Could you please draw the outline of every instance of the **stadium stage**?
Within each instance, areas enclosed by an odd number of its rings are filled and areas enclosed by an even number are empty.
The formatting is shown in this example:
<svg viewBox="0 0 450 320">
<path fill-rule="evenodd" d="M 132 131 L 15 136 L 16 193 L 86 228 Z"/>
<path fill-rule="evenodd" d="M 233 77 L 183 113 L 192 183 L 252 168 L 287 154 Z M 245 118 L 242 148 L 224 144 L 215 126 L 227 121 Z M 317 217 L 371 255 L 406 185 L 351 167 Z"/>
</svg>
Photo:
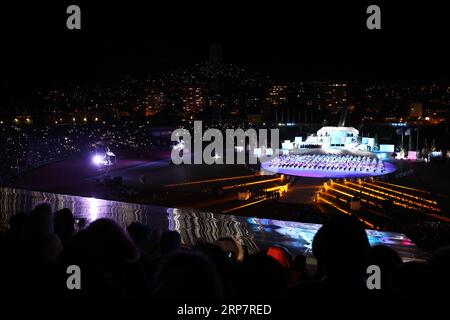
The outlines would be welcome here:
<svg viewBox="0 0 450 320">
<path fill-rule="evenodd" d="M 393 164 L 389 162 L 384 162 L 386 170 L 383 172 L 359 172 L 327 170 L 316 169 L 288 168 L 271 168 L 268 162 L 262 163 L 262 168 L 268 171 L 283 174 L 295 176 L 307 177 L 316 178 L 361 178 L 375 176 L 379 176 L 391 173 L 397 170 L 397 167 Z"/>
<path fill-rule="evenodd" d="M 189 209 L 180 209 L 157 206 L 135 204 L 91 198 L 9 188 L 0 188 L 0 226 L 6 226 L 12 212 L 28 212 L 36 205 L 43 202 L 49 203 L 54 210 L 69 208 L 78 219 L 85 218 L 88 223 L 100 218 L 111 218 L 126 226 L 135 221 L 164 230 L 176 230 L 181 234 L 183 243 L 187 245 L 193 245 L 199 237 L 209 241 L 213 241 L 218 238 L 232 235 L 239 240 L 252 252 L 266 248 L 276 243 L 287 248 L 293 254 L 303 253 L 307 256 L 309 264 L 314 264 L 311 250 L 313 237 L 319 228 L 319 224 L 305 223 L 217 214 Z M 404 261 L 423 260 L 425 254 L 409 239 L 405 235 L 398 233 L 367 230 L 371 245 L 384 244 L 396 250 Z M 342 244 L 342 250 L 345 250 L 345 244 Z"/>
<path fill-rule="evenodd" d="M 397 168 L 391 163 L 383 160 L 391 158 L 394 152 L 394 145 L 381 145 L 375 149 L 376 143 L 375 138 L 363 137 L 359 137 L 359 131 L 352 127 L 336 126 L 338 127 L 324 126 L 317 133 L 309 136 L 304 141 L 302 137 L 295 137 L 294 141 L 286 140 L 282 143 L 281 155 L 271 159 L 262 163 L 262 168 L 269 172 L 297 176 L 317 178 L 359 178 L 384 175 L 394 172 Z"/>
<path fill-rule="evenodd" d="M 261 166 L 264 170 L 275 173 L 297 176 L 316 178 L 360 178 L 385 175 L 393 172 L 397 170 L 396 166 L 390 162 L 379 159 L 374 153 L 368 152 L 341 150 L 333 150 L 311 149 L 309 150 L 303 150 L 294 154 L 283 155 L 262 163 Z"/>
</svg>

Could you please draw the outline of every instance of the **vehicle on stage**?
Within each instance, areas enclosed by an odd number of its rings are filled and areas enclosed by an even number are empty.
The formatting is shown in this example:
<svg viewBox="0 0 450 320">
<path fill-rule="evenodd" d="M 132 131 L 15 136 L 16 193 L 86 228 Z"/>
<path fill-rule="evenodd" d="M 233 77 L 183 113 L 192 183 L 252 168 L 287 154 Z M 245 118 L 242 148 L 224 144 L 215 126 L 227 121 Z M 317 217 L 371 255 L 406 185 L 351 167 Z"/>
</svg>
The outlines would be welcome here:
<svg viewBox="0 0 450 320">
<path fill-rule="evenodd" d="M 99 142 L 94 145 L 93 155 L 92 156 L 92 160 L 93 164 L 99 167 L 109 167 L 113 165 L 117 162 L 117 158 L 115 154 L 111 151 L 108 145 L 102 142 Z"/>
</svg>

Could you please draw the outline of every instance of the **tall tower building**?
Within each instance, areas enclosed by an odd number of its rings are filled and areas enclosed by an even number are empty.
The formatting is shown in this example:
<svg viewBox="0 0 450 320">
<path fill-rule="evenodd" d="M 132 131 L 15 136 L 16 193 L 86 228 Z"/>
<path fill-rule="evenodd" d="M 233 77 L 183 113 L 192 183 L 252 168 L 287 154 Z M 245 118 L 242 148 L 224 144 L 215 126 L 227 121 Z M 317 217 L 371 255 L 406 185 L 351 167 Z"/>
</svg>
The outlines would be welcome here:
<svg viewBox="0 0 450 320">
<path fill-rule="evenodd" d="M 202 88 L 198 86 L 188 86 L 190 87 L 185 87 L 183 91 L 183 110 L 185 113 L 192 114 L 196 114 L 204 109 L 205 105 L 205 102 Z"/>
<path fill-rule="evenodd" d="M 217 70 L 213 70 L 218 67 L 219 67 L 222 62 L 223 58 L 223 50 L 222 45 L 218 44 L 211 44 L 209 47 L 209 61 L 213 76 L 212 78 L 211 87 L 212 98 L 211 101 L 211 119 L 221 121 L 222 119 L 222 114 L 220 106 L 221 101 L 220 88 L 220 80 L 217 76 Z"/>
</svg>

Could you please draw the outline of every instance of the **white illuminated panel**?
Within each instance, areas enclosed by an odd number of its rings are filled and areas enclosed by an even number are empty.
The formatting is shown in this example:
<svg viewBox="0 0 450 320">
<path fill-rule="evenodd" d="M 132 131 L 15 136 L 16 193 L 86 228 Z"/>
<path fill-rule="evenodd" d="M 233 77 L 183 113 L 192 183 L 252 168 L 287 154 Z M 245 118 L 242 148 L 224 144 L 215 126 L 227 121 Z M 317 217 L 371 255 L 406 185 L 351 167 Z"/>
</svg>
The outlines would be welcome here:
<svg viewBox="0 0 450 320">
<path fill-rule="evenodd" d="M 378 151 L 383 152 L 394 152 L 394 145 L 392 144 L 380 144 L 380 150 Z"/>
</svg>

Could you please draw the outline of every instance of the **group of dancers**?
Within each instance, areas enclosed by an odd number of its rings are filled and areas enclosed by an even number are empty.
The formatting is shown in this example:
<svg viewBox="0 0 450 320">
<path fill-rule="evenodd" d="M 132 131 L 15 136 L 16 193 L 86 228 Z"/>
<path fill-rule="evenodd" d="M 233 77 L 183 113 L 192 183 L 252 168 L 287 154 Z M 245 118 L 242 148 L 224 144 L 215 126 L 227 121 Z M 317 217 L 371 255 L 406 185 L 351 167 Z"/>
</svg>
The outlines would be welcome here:
<svg viewBox="0 0 450 320">
<path fill-rule="evenodd" d="M 276 168 L 293 168 L 302 169 L 321 170 L 344 171 L 369 172 L 379 172 L 383 173 L 385 171 L 384 162 L 375 157 L 351 155 L 332 155 L 328 154 L 326 155 L 283 155 L 270 161 L 269 167 Z"/>
</svg>

